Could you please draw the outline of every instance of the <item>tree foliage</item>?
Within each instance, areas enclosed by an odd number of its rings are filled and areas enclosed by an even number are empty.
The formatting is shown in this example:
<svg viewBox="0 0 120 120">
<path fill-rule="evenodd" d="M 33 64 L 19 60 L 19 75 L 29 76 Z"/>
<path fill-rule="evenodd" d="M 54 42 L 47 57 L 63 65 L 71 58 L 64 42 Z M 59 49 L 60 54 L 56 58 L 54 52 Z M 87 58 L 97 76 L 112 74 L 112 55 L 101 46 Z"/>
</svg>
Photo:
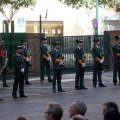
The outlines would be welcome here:
<svg viewBox="0 0 120 120">
<path fill-rule="evenodd" d="M 79 9 L 81 7 L 85 6 L 87 8 L 91 9 L 96 7 L 96 0 L 58 0 L 61 2 L 68 5 L 68 6 L 72 6 L 74 8 Z M 99 6 L 105 7 L 108 6 L 106 7 L 112 8 L 117 7 L 115 8 L 120 8 L 120 0 L 98 0 L 99 4 Z"/>
<path fill-rule="evenodd" d="M 34 7 L 36 3 L 36 0 L 0 0 L 0 11 L 4 17 L 8 25 L 9 24 L 10 24 L 13 17 L 19 10 L 21 8 L 26 8 L 31 7 L 31 10 L 33 6 Z"/>
</svg>

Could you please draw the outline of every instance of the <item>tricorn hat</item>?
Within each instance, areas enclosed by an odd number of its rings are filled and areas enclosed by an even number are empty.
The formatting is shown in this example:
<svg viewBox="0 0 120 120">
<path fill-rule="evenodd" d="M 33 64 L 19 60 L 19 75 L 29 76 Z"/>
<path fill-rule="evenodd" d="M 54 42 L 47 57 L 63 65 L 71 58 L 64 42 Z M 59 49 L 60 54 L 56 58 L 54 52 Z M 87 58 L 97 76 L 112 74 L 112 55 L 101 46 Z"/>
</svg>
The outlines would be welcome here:
<svg viewBox="0 0 120 120">
<path fill-rule="evenodd" d="M 14 46 L 15 49 L 22 49 L 22 46 Z"/>
<path fill-rule="evenodd" d="M 93 41 L 94 42 L 100 41 L 100 39 L 98 38 L 94 38 Z"/>
<path fill-rule="evenodd" d="M 60 44 L 60 42 L 56 41 L 57 42 L 53 42 L 53 45 Z"/>
<path fill-rule="evenodd" d="M 76 40 L 77 43 L 83 42 L 83 40 L 77 39 Z"/>
<path fill-rule="evenodd" d="M 47 40 L 47 37 L 42 37 L 42 40 Z"/>
<path fill-rule="evenodd" d="M 27 40 L 21 40 L 22 44 L 24 42 L 27 42 Z"/>
<path fill-rule="evenodd" d="M 120 39 L 120 36 L 115 36 L 116 41 L 117 40 Z"/>
</svg>

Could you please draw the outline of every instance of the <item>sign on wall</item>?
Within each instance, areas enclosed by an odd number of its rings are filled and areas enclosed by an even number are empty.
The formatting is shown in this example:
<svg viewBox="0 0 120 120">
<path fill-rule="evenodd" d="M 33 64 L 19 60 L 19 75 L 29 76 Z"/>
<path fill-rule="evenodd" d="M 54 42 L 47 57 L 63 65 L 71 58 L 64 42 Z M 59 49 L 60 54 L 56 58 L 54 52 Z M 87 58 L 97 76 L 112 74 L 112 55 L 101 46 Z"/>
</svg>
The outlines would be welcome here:
<svg viewBox="0 0 120 120">
<path fill-rule="evenodd" d="M 25 22 L 24 24 L 24 18 L 18 18 L 18 27 L 24 27 Z"/>
</svg>

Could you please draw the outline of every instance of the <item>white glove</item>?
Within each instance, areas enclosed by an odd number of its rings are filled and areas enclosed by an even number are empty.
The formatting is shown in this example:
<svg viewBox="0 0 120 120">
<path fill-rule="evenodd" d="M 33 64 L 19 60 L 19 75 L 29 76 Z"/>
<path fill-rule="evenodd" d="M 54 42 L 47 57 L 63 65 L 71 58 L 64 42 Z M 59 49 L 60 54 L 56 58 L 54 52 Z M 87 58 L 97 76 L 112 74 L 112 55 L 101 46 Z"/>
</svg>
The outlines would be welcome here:
<svg viewBox="0 0 120 120">
<path fill-rule="evenodd" d="M 31 60 L 28 58 L 26 58 L 26 61 L 29 62 Z"/>
<path fill-rule="evenodd" d="M 83 62 L 82 67 L 85 67 L 85 63 L 84 64 Z"/>
<path fill-rule="evenodd" d="M 50 61 L 50 57 L 47 57 L 46 60 L 49 61 Z"/>
<path fill-rule="evenodd" d="M 103 59 L 100 59 L 100 63 L 103 63 Z"/>
<path fill-rule="evenodd" d="M 21 72 L 24 73 L 24 68 L 23 69 L 22 67 Z"/>
<path fill-rule="evenodd" d="M 63 63 L 64 62 L 60 61 L 59 65 L 62 65 Z"/>
</svg>

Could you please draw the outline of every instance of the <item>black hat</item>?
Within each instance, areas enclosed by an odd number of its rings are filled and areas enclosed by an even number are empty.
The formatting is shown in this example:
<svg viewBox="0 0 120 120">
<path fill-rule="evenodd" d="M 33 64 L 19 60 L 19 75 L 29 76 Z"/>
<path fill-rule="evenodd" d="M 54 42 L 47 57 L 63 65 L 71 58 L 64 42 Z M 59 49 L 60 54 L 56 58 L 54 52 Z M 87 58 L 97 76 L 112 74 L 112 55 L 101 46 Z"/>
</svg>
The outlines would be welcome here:
<svg viewBox="0 0 120 120">
<path fill-rule="evenodd" d="M 18 49 L 22 49 L 22 46 L 16 46 L 13 48 Z"/>
<path fill-rule="evenodd" d="M 24 42 L 27 42 L 27 40 L 21 40 L 22 44 Z"/>
<path fill-rule="evenodd" d="M 53 45 L 60 44 L 60 42 L 56 41 L 58 42 L 53 42 Z"/>
<path fill-rule="evenodd" d="M 76 39 L 76 42 L 79 43 L 81 42 L 82 44 L 83 40 L 77 39 Z"/>
<path fill-rule="evenodd" d="M 115 36 L 116 41 L 117 40 L 120 39 L 120 36 Z"/>
<path fill-rule="evenodd" d="M 42 37 L 42 40 L 47 40 L 47 37 Z"/>
<path fill-rule="evenodd" d="M 94 38 L 93 41 L 94 42 L 100 41 L 100 39 L 98 38 Z"/>
</svg>

